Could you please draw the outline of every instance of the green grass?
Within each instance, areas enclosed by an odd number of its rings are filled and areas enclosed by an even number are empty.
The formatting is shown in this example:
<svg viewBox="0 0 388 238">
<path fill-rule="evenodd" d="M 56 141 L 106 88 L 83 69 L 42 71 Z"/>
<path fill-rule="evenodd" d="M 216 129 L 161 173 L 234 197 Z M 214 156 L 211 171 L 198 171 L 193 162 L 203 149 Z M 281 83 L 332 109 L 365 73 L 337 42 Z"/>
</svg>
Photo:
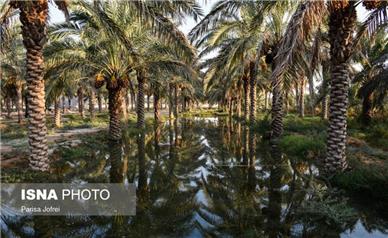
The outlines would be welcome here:
<svg viewBox="0 0 388 238">
<path fill-rule="evenodd" d="M 4 140 L 10 140 L 22 138 L 27 136 L 27 124 L 9 123 L 5 124 L 5 122 L 1 127 L 0 134 L 1 132 L 1 139 Z"/>
<path fill-rule="evenodd" d="M 83 128 L 103 127 L 107 127 L 109 122 L 109 116 L 106 112 L 101 114 L 96 114 L 96 116 L 92 121 L 89 117 L 83 118 L 77 114 L 68 114 L 63 116 L 62 127 L 58 129 L 67 130 Z M 28 133 L 27 121 L 23 121 L 23 123 L 19 124 L 15 122 L 4 122 L 1 128 L 1 136 L 2 140 L 11 140 L 23 138 L 26 138 Z M 48 131 L 48 135 L 51 135 L 55 133 L 56 129 L 54 125 L 53 117 L 47 117 L 46 122 L 47 127 Z"/>
<path fill-rule="evenodd" d="M 320 132 L 318 133 L 325 133 L 328 124 L 319 117 L 309 117 L 307 116 L 303 118 L 301 118 L 293 114 L 289 114 L 285 117 L 284 122 L 284 128 L 286 133 L 307 133 L 307 134 Z"/>
<path fill-rule="evenodd" d="M 220 109 L 197 109 L 190 111 L 181 113 L 182 116 L 185 117 L 202 117 L 219 116 L 227 116 L 228 114 L 228 112 L 226 112 Z"/>
<path fill-rule="evenodd" d="M 63 125 L 61 128 L 66 130 L 71 129 L 84 128 L 101 127 L 105 127 L 108 125 L 109 121 L 109 116 L 106 112 L 101 114 L 96 114 L 95 118 L 92 120 L 88 117 L 82 118 L 79 114 L 75 114 L 65 115 L 64 118 L 66 118 L 63 123 Z"/>
<path fill-rule="evenodd" d="M 388 159 L 382 160 L 379 158 L 367 159 L 367 162 L 365 162 L 365 158 L 362 159 L 363 155 L 358 154 L 348 156 L 350 165 L 352 169 L 351 170 L 335 176 L 332 180 L 335 185 L 355 194 L 362 195 L 362 194 L 376 198 L 378 198 L 388 202 L 388 175 L 387 171 L 388 167 Z"/>
<path fill-rule="evenodd" d="M 306 158 L 314 158 L 319 155 L 323 153 L 325 149 L 325 145 L 324 140 L 321 136 L 317 135 L 311 135 L 309 136 L 297 134 L 293 134 L 291 135 L 287 135 L 283 137 L 280 141 L 280 146 L 283 152 L 284 152 L 288 155 Z"/>
<path fill-rule="evenodd" d="M 370 146 L 373 146 L 384 150 L 388 150 L 388 120 L 372 121 L 371 125 L 369 126 L 364 126 L 361 124 L 355 119 L 351 119 L 348 124 L 349 126 L 349 135 L 358 139 L 366 141 Z"/>
<path fill-rule="evenodd" d="M 1 175 L 0 180 L 3 183 L 40 183 L 55 182 L 55 177 L 51 174 L 46 172 L 34 171 L 29 169 L 13 168 L 3 168 L 1 169 L 2 173 L 2 177 Z"/>
<path fill-rule="evenodd" d="M 348 122 L 348 128 L 349 136 L 354 137 L 360 140 L 360 145 L 352 144 L 352 149 L 349 147 L 347 158 L 352 169 L 333 178 L 333 183 L 338 187 L 346 190 L 351 193 L 369 195 L 383 200 L 388 202 L 388 155 L 379 149 L 388 150 L 388 125 L 387 121 L 376 121 L 369 127 L 362 126 L 357 120 L 350 118 Z M 280 146 L 283 153 L 294 158 L 303 160 L 310 159 L 314 159 L 325 154 L 325 142 L 327 126 L 327 122 L 318 117 L 309 117 L 301 118 L 292 114 L 288 114 L 284 119 L 284 134 L 280 141 Z M 256 132 L 264 135 L 270 128 L 270 118 L 264 117 L 257 121 L 253 127 Z"/>
</svg>

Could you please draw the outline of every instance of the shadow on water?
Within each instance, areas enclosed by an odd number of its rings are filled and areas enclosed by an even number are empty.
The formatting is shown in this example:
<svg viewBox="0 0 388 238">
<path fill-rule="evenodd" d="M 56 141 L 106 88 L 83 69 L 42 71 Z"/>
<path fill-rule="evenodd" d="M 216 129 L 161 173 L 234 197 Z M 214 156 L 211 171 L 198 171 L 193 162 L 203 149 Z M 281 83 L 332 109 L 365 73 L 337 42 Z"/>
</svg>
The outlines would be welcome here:
<svg viewBox="0 0 388 238">
<path fill-rule="evenodd" d="M 257 134 L 245 125 L 227 118 L 182 119 L 156 125 L 148 131 L 137 134 L 124 132 L 124 140 L 119 143 L 96 142 L 84 158 L 67 158 L 66 164 L 58 161 L 58 168 L 53 179 L 57 182 L 135 183 L 137 188 L 136 216 L 94 217 L 24 217 L 1 214 L 2 237 L 214 237 L 384 237 L 388 231 L 388 220 L 372 210 L 347 201 L 346 195 L 340 191 L 327 188 L 323 182 L 315 178 L 319 173 L 314 164 L 301 158 L 292 158 L 282 153 L 277 146 L 264 143 Z"/>
</svg>

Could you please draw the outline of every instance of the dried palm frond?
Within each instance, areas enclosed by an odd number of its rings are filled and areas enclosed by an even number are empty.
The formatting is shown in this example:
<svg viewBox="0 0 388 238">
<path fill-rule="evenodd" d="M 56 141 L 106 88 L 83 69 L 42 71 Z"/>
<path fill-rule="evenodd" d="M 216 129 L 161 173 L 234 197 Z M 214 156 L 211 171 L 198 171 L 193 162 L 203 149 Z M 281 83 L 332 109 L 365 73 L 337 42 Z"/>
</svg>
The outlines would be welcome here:
<svg viewBox="0 0 388 238">
<path fill-rule="evenodd" d="M 367 0 L 363 1 L 363 4 L 366 9 L 369 10 L 375 9 L 379 7 L 383 4 L 383 1 L 379 0 Z"/>
<path fill-rule="evenodd" d="M 388 18 L 387 14 L 388 10 L 388 2 L 385 2 L 385 4 L 381 3 L 380 7 L 377 8 L 371 12 L 369 16 L 362 25 L 358 33 L 357 34 L 356 39 L 353 44 L 357 44 L 359 39 L 363 35 L 367 32 L 369 37 L 376 33 L 381 27 L 386 27 L 388 22 Z"/>
<path fill-rule="evenodd" d="M 321 21 L 326 11 L 325 5 L 323 1 L 306 1 L 308 2 L 301 3 L 293 15 L 285 33 L 281 41 L 279 46 L 278 51 L 275 57 L 275 64 L 276 66 L 271 75 L 271 80 L 280 78 L 285 71 L 292 63 L 293 54 L 294 55 L 302 52 L 298 52 L 298 50 L 302 49 L 302 46 L 306 39 L 310 38 L 312 32 L 315 26 L 317 26 Z"/>
</svg>

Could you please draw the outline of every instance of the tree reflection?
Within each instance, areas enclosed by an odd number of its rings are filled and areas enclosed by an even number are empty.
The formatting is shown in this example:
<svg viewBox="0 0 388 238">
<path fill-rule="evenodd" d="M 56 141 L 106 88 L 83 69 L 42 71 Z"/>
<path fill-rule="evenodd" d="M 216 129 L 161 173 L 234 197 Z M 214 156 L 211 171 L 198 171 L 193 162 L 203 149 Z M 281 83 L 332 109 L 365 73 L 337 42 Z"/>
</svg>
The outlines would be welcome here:
<svg viewBox="0 0 388 238">
<path fill-rule="evenodd" d="M 354 229 L 358 217 L 362 218 L 358 224 L 363 224 L 367 229 L 387 231 L 388 225 L 380 211 L 365 207 L 359 208 L 355 206 L 359 215 L 354 217 L 349 205 L 343 198 L 343 193 L 333 193 L 334 189 L 328 189 L 323 182 L 316 179 L 316 169 L 312 163 L 300 158 L 293 158 L 283 154 L 276 144 L 271 146 L 261 141 L 259 135 L 246 125 L 230 120 L 186 120 L 181 117 L 180 121 L 172 120 L 167 124 L 159 124 L 138 134 L 124 131 L 124 139 L 122 143 L 107 144 L 103 141 L 84 147 L 87 151 L 86 156 L 80 158 L 66 157 L 56 162 L 65 168 L 56 170 L 51 181 L 64 182 L 83 181 L 88 182 L 135 183 L 137 187 L 137 216 L 93 217 L 64 217 L 53 219 L 49 217 L 27 217 L 1 216 L 2 237 L 33 237 L 38 235 L 42 237 L 95 237 L 99 236 L 114 237 L 182 237 L 189 236 L 246 237 L 337 237 L 348 229 Z"/>
</svg>

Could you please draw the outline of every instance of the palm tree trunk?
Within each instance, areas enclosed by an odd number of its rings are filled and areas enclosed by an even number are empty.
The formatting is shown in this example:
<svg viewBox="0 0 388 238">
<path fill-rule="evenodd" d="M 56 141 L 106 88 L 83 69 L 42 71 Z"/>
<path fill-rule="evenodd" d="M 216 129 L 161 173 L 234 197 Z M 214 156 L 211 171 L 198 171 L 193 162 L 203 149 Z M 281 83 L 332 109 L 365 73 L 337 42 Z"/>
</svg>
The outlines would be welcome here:
<svg viewBox="0 0 388 238">
<path fill-rule="evenodd" d="M 154 119 L 156 123 L 157 123 L 161 122 L 160 117 L 159 109 L 160 105 L 159 88 L 158 86 L 155 86 L 154 93 Z"/>
<path fill-rule="evenodd" d="M 130 105 L 130 97 L 128 91 L 129 90 L 125 90 L 125 97 L 126 109 L 125 109 L 128 114 L 130 111 L 130 107 L 129 109 Z"/>
<path fill-rule="evenodd" d="M 168 94 L 169 94 L 168 98 L 169 104 L 168 108 L 169 112 L 169 119 L 171 120 L 173 117 L 173 107 L 172 98 L 173 90 L 173 86 L 170 82 L 169 87 L 169 89 Z"/>
<path fill-rule="evenodd" d="M 144 112 L 144 77 L 143 72 L 139 71 L 137 75 L 138 85 L 138 91 L 137 110 L 137 124 L 138 128 L 143 129 L 144 129 L 145 125 Z"/>
<path fill-rule="evenodd" d="M 131 80 L 129 80 L 129 88 L 131 99 L 131 110 L 133 111 L 137 102 L 136 101 L 136 97 L 135 90 L 133 84 Z"/>
<path fill-rule="evenodd" d="M 241 95 L 241 90 L 240 88 L 240 93 L 237 98 L 236 105 L 236 115 L 239 119 L 241 116 L 241 109 L 242 105 L 240 104 L 242 104 Z"/>
<path fill-rule="evenodd" d="M 362 108 L 361 117 L 361 122 L 365 125 L 369 125 L 371 121 L 372 117 L 371 108 L 372 110 L 372 103 L 373 95 L 374 94 L 370 93 L 363 98 Z"/>
<path fill-rule="evenodd" d="M 11 110 L 12 112 L 11 107 L 11 100 L 10 96 L 6 96 L 5 98 L 5 102 L 7 111 L 7 117 L 8 119 L 11 118 Z"/>
<path fill-rule="evenodd" d="M 84 118 L 84 102 L 83 97 L 84 99 L 84 93 L 82 87 L 79 87 L 78 92 L 77 90 L 78 102 L 78 109 L 81 117 Z"/>
<path fill-rule="evenodd" d="M 99 89 L 97 94 L 98 106 L 98 110 L 100 114 L 102 111 L 102 94 L 100 90 Z"/>
<path fill-rule="evenodd" d="M 355 2 L 349 1 L 346 6 L 339 8 L 334 4 L 329 7 L 330 14 L 329 21 L 329 38 L 330 42 L 331 77 L 330 84 L 329 123 L 327 137 L 327 151 L 325 161 L 326 171 L 332 174 L 342 171 L 347 168 L 346 155 L 347 121 L 348 95 L 349 84 L 348 59 L 351 56 L 353 32 L 357 17 L 355 9 Z"/>
<path fill-rule="evenodd" d="M 265 91 L 265 97 L 264 101 L 265 99 L 264 104 L 264 110 L 267 111 L 268 107 L 268 92 Z"/>
<path fill-rule="evenodd" d="M 174 116 L 176 120 L 178 117 L 178 92 L 179 88 L 177 84 L 174 84 Z"/>
<path fill-rule="evenodd" d="M 272 118 L 271 125 L 271 131 L 272 133 L 271 140 L 275 140 L 279 138 L 282 135 L 283 131 L 283 98 L 281 90 L 281 86 L 279 81 L 280 80 L 276 79 L 272 82 L 273 93 L 272 102 L 272 109 L 271 114 Z"/>
<path fill-rule="evenodd" d="M 185 112 L 186 112 L 186 109 L 187 101 L 186 97 L 183 97 L 182 104 L 182 111 Z"/>
<path fill-rule="evenodd" d="M 229 117 L 231 118 L 233 115 L 233 102 L 232 97 L 228 97 L 227 104 L 228 102 L 228 107 Z"/>
<path fill-rule="evenodd" d="M 304 112 L 305 108 L 304 103 L 305 87 L 305 83 L 306 81 L 304 76 L 302 76 L 302 79 L 300 81 L 300 87 L 299 104 L 299 116 L 303 118 L 305 114 Z"/>
<path fill-rule="evenodd" d="M 93 118 L 94 120 L 95 115 L 94 111 L 95 103 L 96 98 L 95 91 L 92 87 L 90 90 L 89 105 L 89 112 L 91 121 Z"/>
<path fill-rule="evenodd" d="M 321 114 L 322 119 L 326 120 L 328 116 L 328 109 L 327 111 L 328 105 L 328 99 L 327 95 L 324 95 L 322 101 L 322 116 Z"/>
<path fill-rule="evenodd" d="M 253 123 L 255 121 L 256 103 L 256 75 L 255 62 L 251 61 L 253 62 L 250 62 L 250 82 L 249 80 L 250 86 L 249 88 L 250 92 L 250 110 L 249 119 L 250 123 Z"/>
<path fill-rule="evenodd" d="M 244 120 L 246 123 L 248 119 L 249 109 L 249 86 L 248 79 L 249 78 L 245 77 L 243 79 L 244 96 Z"/>
<path fill-rule="evenodd" d="M 48 13 L 48 5 L 47 1 L 32 1 L 27 4 L 25 2 L 13 1 L 13 7 L 20 9 L 20 20 L 22 24 L 22 30 L 23 42 L 26 49 L 26 75 L 28 100 L 29 120 L 28 132 L 29 142 L 29 160 L 31 168 L 35 170 L 47 171 L 49 169 L 48 148 L 46 135 L 47 135 L 45 107 L 45 87 L 43 77 L 44 66 L 43 51 L 43 47 L 46 40 L 46 24 Z"/>
<path fill-rule="evenodd" d="M 130 93 L 131 97 L 131 110 L 133 111 L 135 107 L 136 101 L 135 99 L 136 97 L 134 93 Z"/>
<path fill-rule="evenodd" d="M 126 100 L 127 90 L 128 89 L 124 88 L 122 90 L 122 115 L 124 120 L 127 121 L 128 117 L 127 112 L 127 102 Z"/>
<path fill-rule="evenodd" d="M 121 139 L 121 124 L 120 120 L 122 105 L 122 95 L 121 88 L 117 87 L 119 88 L 108 88 L 108 99 L 110 120 L 109 125 L 109 139 L 113 141 L 117 141 Z"/>
<path fill-rule="evenodd" d="M 66 99 L 65 101 L 65 97 L 63 94 L 62 99 L 62 114 L 66 113 L 65 112 L 65 105 Z"/>
<path fill-rule="evenodd" d="M 71 102 L 72 96 L 69 96 L 68 99 L 68 109 L 70 112 L 71 108 Z"/>
<path fill-rule="evenodd" d="M 22 86 L 21 84 L 17 84 L 16 90 L 17 92 L 17 101 L 16 105 L 18 116 L 18 123 L 21 123 L 22 121 L 22 112 L 23 108 L 22 103 L 23 99 L 22 96 Z"/>
<path fill-rule="evenodd" d="M 55 99 L 54 106 L 54 115 L 55 127 L 57 128 L 61 127 L 61 117 L 60 102 L 59 97 Z"/>
</svg>

